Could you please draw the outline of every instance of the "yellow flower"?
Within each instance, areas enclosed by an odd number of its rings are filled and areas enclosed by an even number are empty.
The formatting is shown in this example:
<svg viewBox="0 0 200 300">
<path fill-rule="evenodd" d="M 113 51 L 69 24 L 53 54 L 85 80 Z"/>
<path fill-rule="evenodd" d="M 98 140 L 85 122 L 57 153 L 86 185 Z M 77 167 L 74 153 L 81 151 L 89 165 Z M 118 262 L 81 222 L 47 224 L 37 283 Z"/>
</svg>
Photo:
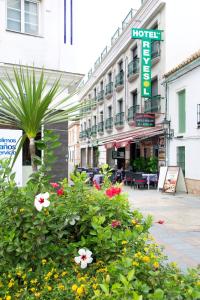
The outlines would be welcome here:
<svg viewBox="0 0 200 300">
<path fill-rule="evenodd" d="M 78 288 L 79 287 L 75 284 L 73 285 L 72 286 L 72 291 L 74 291 L 75 292 Z"/>
<path fill-rule="evenodd" d="M 132 264 L 134 266 L 138 266 L 140 264 L 137 262 L 133 261 Z"/>
<path fill-rule="evenodd" d="M 123 240 L 122 243 L 122 245 L 124 245 L 128 243 L 127 241 Z"/>
<path fill-rule="evenodd" d="M 31 292 L 35 292 L 36 290 L 33 286 L 30 290 Z"/>
<path fill-rule="evenodd" d="M 6 300 L 11 300 L 12 299 L 11 296 L 7 295 L 6 298 Z"/>
<path fill-rule="evenodd" d="M 55 274 L 54 277 L 56 279 L 59 277 L 58 274 Z"/>
<path fill-rule="evenodd" d="M 59 284 L 58 287 L 60 290 L 65 290 L 65 286 L 63 284 Z"/>
<path fill-rule="evenodd" d="M 26 274 L 25 273 L 22 277 L 22 279 L 25 279 L 26 278 Z"/>
<path fill-rule="evenodd" d="M 146 263 L 150 262 L 150 258 L 147 256 L 143 256 L 142 260 L 144 260 L 142 261 Z"/>
<path fill-rule="evenodd" d="M 42 294 L 38 292 L 34 294 L 36 298 L 39 298 L 41 295 Z"/>
<path fill-rule="evenodd" d="M 42 264 L 45 265 L 47 261 L 46 259 L 42 259 Z"/>
<path fill-rule="evenodd" d="M 159 263 L 158 262 L 154 262 L 153 266 L 156 268 L 159 268 Z"/>
<path fill-rule="evenodd" d="M 13 287 L 14 283 L 14 280 L 12 278 L 8 284 L 9 289 L 10 288 Z"/>
<path fill-rule="evenodd" d="M 93 289 L 95 289 L 96 290 L 98 286 L 98 284 L 94 284 L 92 285 Z"/>
<path fill-rule="evenodd" d="M 31 284 L 36 284 L 38 280 L 37 279 L 33 279 L 29 282 L 31 282 Z"/>
<path fill-rule="evenodd" d="M 141 252 L 136 252 L 138 253 L 135 253 L 134 257 L 139 257 L 137 258 L 141 257 Z"/>
<path fill-rule="evenodd" d="M 196 285 L 199 286 L 200 286 L 200 281 L 197 281 Z"/>
<path fill-rule="evenodd" d="M 135 225 L 137 224 L 137 221 L 133 219 L 131 222 L 134 226 Z"/>
<path fill-rule="evenodd" d="M 149 248 L 147 247 L 145 247 L 144 250 L 146 252 L 148 252 Z"/>
<path fill-rule="evenodd" d="M 50 291 L 52 291 L 52 287 L 51 286 L 47 286 L 47 290 Z"/>
<path fill-rule="evenodd" d="M 76 291 L 79 296 L 83 295 L 84 291 L 84 290 L 83 286 L 79 286 L 81 287 L 78 287 L 77 291 Z"/>
<path fill-rule="evenodd" d="M 67 274 L 66 270 L 65 272 L 64 270 L 61 275 L 63 277 Z"/>
<path fill-rule="evenodd" d="M 22 209 L 21 207 L 20 212 L 23 213 L 25 209 L 23 207 Z"/>
</svg>

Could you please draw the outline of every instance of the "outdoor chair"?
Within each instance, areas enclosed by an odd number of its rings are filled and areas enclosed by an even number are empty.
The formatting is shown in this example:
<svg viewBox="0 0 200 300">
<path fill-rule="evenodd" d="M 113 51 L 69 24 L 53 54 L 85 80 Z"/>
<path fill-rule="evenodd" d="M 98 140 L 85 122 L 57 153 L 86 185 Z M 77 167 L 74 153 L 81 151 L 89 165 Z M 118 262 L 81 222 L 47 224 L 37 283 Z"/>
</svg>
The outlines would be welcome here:
<svg viewBox="0 0 200 300">
<path fill-rule="evenodd" d="M 134 180 L 134 173 L 130 171 L 125 171 L 124 182 L 125 185 L 131 184 L 129 185 L 132 187 Z"/>
<path fill-rule="evenodd" d="M 138 173 L 134 173 L 133 177 L 134 177 L 133 181 L 134 185 L 134 188 L 138 188 L 138 190 L 141 186 L 142 187 L 144 188 L 148 186 L 147 183 L 147 179 L 145 178 L 143 178 L 142 174 Z"/>
</svg>

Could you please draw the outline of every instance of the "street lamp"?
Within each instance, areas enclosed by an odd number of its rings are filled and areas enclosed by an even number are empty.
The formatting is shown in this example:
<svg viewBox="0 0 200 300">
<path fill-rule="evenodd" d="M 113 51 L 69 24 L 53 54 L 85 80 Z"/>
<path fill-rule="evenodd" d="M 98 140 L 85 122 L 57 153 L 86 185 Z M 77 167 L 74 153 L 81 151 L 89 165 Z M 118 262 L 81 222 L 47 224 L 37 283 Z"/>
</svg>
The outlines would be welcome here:
<svg viewBox="0 0 200 300">
<path fill-rule="evenodd" d="M 165 117 L 162 123 L 164 131 L 166 138 L 170 140 L 171 139 L 172 139 L 174 135 L 174 131 L 175 130 L 171 129 L 171 121 L 166 119 L 166 117 Z"/>
</svg>

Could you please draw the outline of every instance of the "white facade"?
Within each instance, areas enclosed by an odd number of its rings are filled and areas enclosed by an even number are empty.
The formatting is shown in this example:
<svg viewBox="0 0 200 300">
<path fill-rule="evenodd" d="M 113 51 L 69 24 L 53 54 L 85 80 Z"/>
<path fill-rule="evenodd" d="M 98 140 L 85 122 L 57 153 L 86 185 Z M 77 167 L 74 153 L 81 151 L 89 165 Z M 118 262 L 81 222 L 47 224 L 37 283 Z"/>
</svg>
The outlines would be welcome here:
<svg viewBox="0 0 200 300">
<path fill-rule="evenodd" d="M 105 150 L 102 145 L 116 141 L 122 141 L 130 137 L 130 141 L 134 140 L 133 136 L 137 135 L 141 138 L 142 133 L 141 128 L 136 128 L 134 123 L 129 117 L 129 113 L 133 106 L 133 97 L 132 93 L 137 90 L 137 107 L 134 107 L 134 112 L 145 113 L 155 113 L 156 128 L 161 131 L 161 124 L 164 118 L 166 109 L 166 102 L 164 86 L 162 85 L 163 79 L 163 75 L 176 63 L 180 62 L 187 54 L 191 54 L 199 47 L 200 41 L 200 37 L 198 33 L 197 16 L 200 7 L 200 3 L 195 0 L 191 0 L 190 2 L 178 0 L 176 2 L 169 0 L 164 1 L 158 0 L 146 0 L 129 21 L 127 26 L 120 28 L 119 33 L 114 36 L 111 40 L 111 46 L 108 46 L 108 51 L 100 55 L 100 60 L 97 60 L 94 66 L 90 71 L 85 79 L 79 96 L 82 102 L 89 99 L 94 100 L 96 89 L 97 103 L 81 120 L 81 131 L 83 131 L 83 135 L 81 135 L 81 148 L 86 149 L 86 148 L 98 143 L 100 153 L 99 158 L 99 162 L 105 162 Z M 163 39 L 154 50 L 158 50 L 152 61 L 152 80 L 157 79 L 156 93 L 152 96 L 157 96 L 157 98 L 151 102 L 141 97 L 141 78 L 140 74 L 141 56 L 141 41 L 131 39 L 131 28 L 135 28 L 158 29 L 163 30 Z M 139 68 L 136 73 L 129 76 L 129 70 L 130 64 L 133 59 L 134 49 L 137 45 L 137 57 L 139 60 Z M 103 119 L 104 125 L 104 130 L 88 138 L 84 133 L 91 126 L 98 125 Z M 116 77 L 119 74 L 121 61 L 124 74 L 124 82 L 121 88 L 115 87 Z M 113 125 L 112 130 L 105 129 L 106 121 L 109 116 L 108 106 L 112 106 L 112 111 Z M 123 112 L 123 122 L 122 126 L 116 126 L 114 123 L 119 112 Z M 110 96 L 105 94 L 109 81 L 113 82 L 113 90 Z M 148 155 L 152 155 L 154 150 L 150 149 L 146 144 L 146 150 L 141 148 L 141 153 L 147 151 Z M 128 158 L 130 149 L 129 145 L 126 145 L 125 154 L 125 158 Z M 101 96 L 101 92 L 105 93 L 103 99 L 99 101 L 98 96 Z M 121 99 L 123 100 L 120 108 L 119 102 Z M 109 73 L 112 74 L 109 80 Z M 151 108 L 156 105 L 156 109 Z"/>
<path fill-rule="evenodd" d="M 200 151 L 200 110 L 199 89 L 200 67 L 200 51 L 198 57 L 192 60 L 187 60 L 185 64 L 181 69 L 181 67 L 166 78 L 168 105 L 168 117 L 171 121 L 171 126 L 174 130 L 174 137 L 169 141 L 168 164 L 171 165 L 179 165 L 178 152 L 179 147 L 184 147 L 185 156 L 184 160 L 185 164 L 185 176 L 187 185 L 189 192 L 200 193 L 200 162 L 198 158 Z M 184 132 L 180 132 L 179 125 L 180 120 L 179 111 L 179 93 L 184 91 L 185 95 L 185 128 Z"/>
<path fill-rule="evenodd" d="M 62 99 L 69 94 L 69 90 L 74 88 L 79 82 L 83 75 L 70 72 L 77 71 L 75 64 L 75 58 L 73 54 L 73 46 L 69 46 L 69 41 L 67 38 L 67 44 L 64 44 L 64 8 L 63 1 L 41 0 L 0 0 L 0 77 L 3 78 L 6 71 L 12 78 L 13 74 L 13 66 L 17 67 L 20 65 L 34 67 L 36 71 L 36 76 L 41 73 L 41 68 L 45 70 L 45 75 L 48 79 L 48 87 L 59 78 L 61 78 L 60 85 L 63 91 L 59 96 Z M 31 172 L 31 166 L 23 166 L 23 185 Z"/>
</svg>

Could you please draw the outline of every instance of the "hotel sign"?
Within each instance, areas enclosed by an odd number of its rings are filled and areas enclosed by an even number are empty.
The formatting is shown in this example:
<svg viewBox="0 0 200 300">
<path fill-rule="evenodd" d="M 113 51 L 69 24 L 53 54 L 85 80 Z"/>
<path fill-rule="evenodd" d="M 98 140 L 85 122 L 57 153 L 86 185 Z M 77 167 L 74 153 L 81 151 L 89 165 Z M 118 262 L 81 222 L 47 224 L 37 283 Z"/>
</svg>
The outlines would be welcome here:
<svg viewBox="0 0 200 300">
<path fill-rule="evenodd" d="M 141 51 L 142 49 L 141 62 L 141 93 L 142 97 L 150 98 L 151 96 L 151 47 L 152 41 L 156 40 L 159 41 L 161 40 L 161 35 L 162 31 L 160 30 L 152 30 L 144 29 L 132 28 L 132 38 L 135 39 L 141 39 L 142 44 Z"/>
<path fill-rule="evenodd" d="M 140 113 L 136 113 L 135 117 L 136 127 L 155 127 L 155 114 L 150 114 Z"/>
</svg>

